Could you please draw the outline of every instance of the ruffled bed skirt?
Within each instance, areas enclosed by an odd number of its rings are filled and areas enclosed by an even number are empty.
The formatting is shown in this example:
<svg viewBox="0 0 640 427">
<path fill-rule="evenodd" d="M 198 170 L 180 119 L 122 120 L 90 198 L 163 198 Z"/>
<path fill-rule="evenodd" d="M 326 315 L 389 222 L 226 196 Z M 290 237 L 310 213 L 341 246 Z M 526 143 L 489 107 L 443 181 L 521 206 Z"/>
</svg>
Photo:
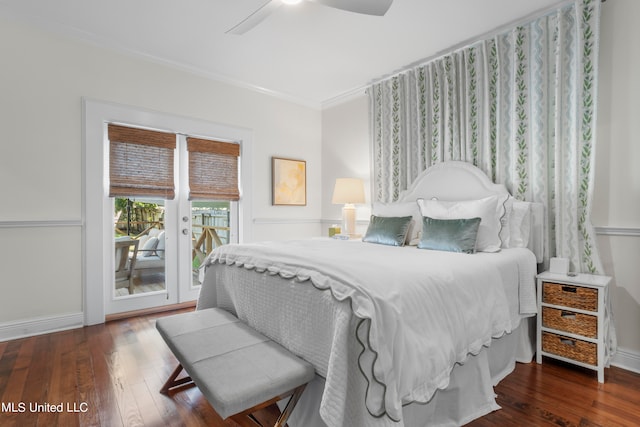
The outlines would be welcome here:
<svg viewBox="0 0 640 427">
<path fill-rule="evenodd" d="M 445 390 L 438 390 L 432 400 L 426 404 L 411 404 L 404 407 L 403 412 L 404 426 L 412 427 L 460 426 L 500 408 L 495 401 L 494 386 L 514 370 L 516 362 L 531 363 L 535 352 L 535 316 L 523 320 L 519 328 L 511 334 L 498 339 L 494 339 L 491 347 L 485 349 L 476 356 L 472 356 L 465 364 L 456 366 L 452 372 L 450 386 Z M 319 414 L 319 409 L 325 383 L 322 377 L 316 376 L 315 380 L 310 383 L 288 422 L 291 427 L 326 427 Z"/>
</svg>

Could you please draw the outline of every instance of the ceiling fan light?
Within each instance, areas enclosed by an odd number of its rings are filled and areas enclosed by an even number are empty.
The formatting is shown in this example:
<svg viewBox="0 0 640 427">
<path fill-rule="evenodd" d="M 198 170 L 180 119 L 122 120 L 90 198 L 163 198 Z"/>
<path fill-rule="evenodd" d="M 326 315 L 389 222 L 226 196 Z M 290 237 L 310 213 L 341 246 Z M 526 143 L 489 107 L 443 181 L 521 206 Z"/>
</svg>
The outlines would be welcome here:
<svg viewBox="0 0 640 427">
<path fill-rule="evenodd" d="M 289 5 L 294 5 L 299 3 L 303 0 L 281 0 L 282 2 L 283 3 Z"/>
</svg>

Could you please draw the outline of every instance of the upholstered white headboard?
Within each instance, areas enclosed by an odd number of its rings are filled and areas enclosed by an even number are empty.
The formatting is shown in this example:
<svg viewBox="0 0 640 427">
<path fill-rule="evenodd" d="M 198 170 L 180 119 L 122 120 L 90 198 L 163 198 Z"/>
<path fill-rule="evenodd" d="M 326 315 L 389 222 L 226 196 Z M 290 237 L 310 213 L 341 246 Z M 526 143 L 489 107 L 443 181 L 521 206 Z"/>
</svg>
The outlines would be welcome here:
<svg viewBox="0 0 640 427">
<path fill-rule="evenodd" d="M 507 188 L 500 184 L 494 184 L 483 171 L 469 163 L 458 161 L 450 161 L 437 164 L 428 168 L 419 175 L 409 188 L 400 194 L 398 201 L 413 201 L 419 198 L 428 199 L 436 198 L 445 201 L 472 200 L 495 195 L 508 194 Z"/>
<path fill-rule="evenodd" d="M 437 164 L 427 169 L 420 174 L 408 189 L 399 194 L 398 202 L 410 202 L 421 198 L 427 200 L 435 198 L 439 200 L 448 201 L 473 200 L 491 196 L 508 194 L 506 186 L 493 183 L 482 170 L 469 163 L 458 161 L 450 161 Z M 528 247 L 535 254 L 538 263 L 542 263 L 544 246 L 543 235 L 543 220 L 544 212 L 543 205 L 538 203 L 531 203 L 531 229 Z"/>
</svg>

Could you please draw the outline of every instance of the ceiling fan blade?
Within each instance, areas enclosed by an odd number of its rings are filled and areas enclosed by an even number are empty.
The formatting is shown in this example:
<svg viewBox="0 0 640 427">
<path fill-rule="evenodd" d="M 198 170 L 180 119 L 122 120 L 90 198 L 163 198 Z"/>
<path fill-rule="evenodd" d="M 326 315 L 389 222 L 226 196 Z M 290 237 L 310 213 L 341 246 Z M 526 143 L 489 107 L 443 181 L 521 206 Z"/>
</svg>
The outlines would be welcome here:
<svg viewBox="0 0 640 427">
<path fill-rule="evenodd" d="M 283 4 L 281 0 L 270 0 L 242 21 L 224 33 L 229 34 L 241 35 L 250 30 L 265 19 Z"/>
<path fill-rule="evenodd" d="M 392 4 L 393 0 L 307 0 L 317 3 L 325 5 L 330 7 L 353 12 L 370 15 L 383 16 Z"/>
</svg>

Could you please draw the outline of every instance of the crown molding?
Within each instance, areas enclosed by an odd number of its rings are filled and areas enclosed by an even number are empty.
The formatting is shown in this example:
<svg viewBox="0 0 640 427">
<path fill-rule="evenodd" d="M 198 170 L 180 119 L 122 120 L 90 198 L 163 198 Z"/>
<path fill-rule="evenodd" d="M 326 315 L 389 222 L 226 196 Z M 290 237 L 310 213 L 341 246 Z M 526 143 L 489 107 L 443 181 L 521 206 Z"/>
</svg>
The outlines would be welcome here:
<svg viewBox="0 0 640 427">
<path fill-rule="evenodd" d="M 258 93 L 313 109 L 320 110 L 322 103 L 290 94 L 272 90 L 256 85 L 238 80 L 232 77 L 209 71 L 199 67 L 188 65 L 157 56 L 148 54 L 113 42 L 89 32 L 57 23 L 32 15 L 17 14 L 7 8 L 3 8 L 0 3 L 0 9 L 3 15 L 14 21 L 34 26 L 42 30 L 57 34 L 72 41 L 108 50 L 135 59 L 143 60 L 187 73 L 217 82 Z"/>
</svg>

